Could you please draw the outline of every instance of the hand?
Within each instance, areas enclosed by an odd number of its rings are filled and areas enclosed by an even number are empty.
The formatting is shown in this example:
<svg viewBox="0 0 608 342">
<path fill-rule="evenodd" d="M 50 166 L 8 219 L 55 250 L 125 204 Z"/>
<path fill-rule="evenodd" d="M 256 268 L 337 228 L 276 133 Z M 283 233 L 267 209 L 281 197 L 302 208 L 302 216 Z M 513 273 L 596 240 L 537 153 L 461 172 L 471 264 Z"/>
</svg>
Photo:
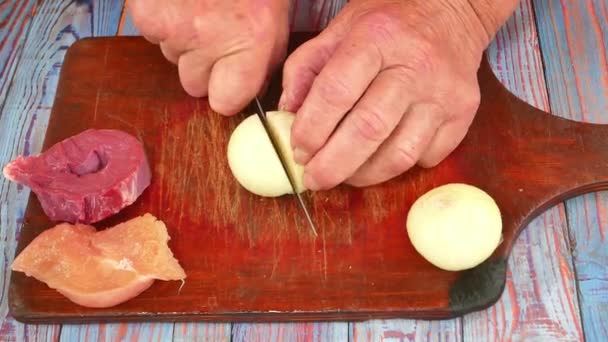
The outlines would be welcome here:
<svg viewBox="0 0 608 342">
<path fill-rule="evenodd" d="M 189 95 L 197 97 L 208 96 L 211 109 L 226 115 L 235 114 L 244 107 L 265 85 L 271 72 L 283 59 L 286 53 L 289 30 L 288 23 L 288 0 L 131 0 L 130 3 L 134 22 L 144 37 L 152 43 L 159 44 L 162 52 L 167 59 L 177 65 L 181 84 Z"/>
<path fill-rule="evenodd" d="M 434 167 L 449 154 L 463 139 L 478 108 L 480 97 L 477 74 L 483 51 L 491 38 L 467 0 L 414 0 L 406 1 L 380 0 L 370 1 L 356 0 L 348 3 L 342 11 L 321 34 L 299 47 L 287 60 L 284 67 L 283 92 L 280 102 L 280 108 L 298 112 L 292 130 L 292 144 L 296 161 L 305 166 L 304 184 L 311 190 L 329 189 L 343 182 L 356 186 L 366 186 L 382 182 L 399 175 L 417 164 L 423 167 Z"/>
</svg>

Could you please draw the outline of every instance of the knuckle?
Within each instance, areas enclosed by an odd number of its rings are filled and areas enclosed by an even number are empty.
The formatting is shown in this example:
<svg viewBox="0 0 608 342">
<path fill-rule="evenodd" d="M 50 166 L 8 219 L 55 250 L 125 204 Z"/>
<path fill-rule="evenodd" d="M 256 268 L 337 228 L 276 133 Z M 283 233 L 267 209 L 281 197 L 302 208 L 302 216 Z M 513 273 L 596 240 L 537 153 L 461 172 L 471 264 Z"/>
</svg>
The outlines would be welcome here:
<svg viewBox="0 0 608 342">
<path fill-rule="evenodd" d="M 205 42 L 211 42 L 215 43 L 214 38 L 218 38 L 218 36 L 209 36 L 212 34 L 207 27 L 209 19 L 203 15 L 195 15 L 192 17 L 191 26 L 187 28 L 191 30 L 192 40 L 197 42 L 202 45 Z"/>
<path fill-rule="evenodd" d="M 308 122 L 301 122 L 293 126 L 292 137 L 292 141 L 294 145 L 305 152 L 309 154 L 314 154 L 319 151 L 324 144 L 326 140 L 326 138 L 322 129 L 316 129 L 315 123 L 307 121 Z"/>
<path fill-rule="evenodd" d="M 395 150 L 387 164 L 387 170 L 392 174 L 399 174 L 406 171 L 416 164 L 417 160 L 415 145 L 412 141 L 407 140 L 400 143 L 395 149 Z"/>
<path fill-rule="evenodd" d="M 412 86 L 416 84 L 416 75 L 415 70 L 402 66 L 397 66 L 390 68 L 389 72 L 386 74 L 391 77 L 391 80 L 398 84 L 401 84 L 407 86 Z"/>
<path fill-rule="evenodd" d="M 435 148 L 435 149 L 432 148 L 423 155 L 418 162 L 418 165 L 423 168 L 432 168 L 438 165 L 446 158 L 451 154 L 458 145 L 458 142 L 454 142 L 449 145 L 440 149 Z"/>
<path fill-rule="evenodd" d="M 354 187 L 364 187 L 367 185 L 369 185 L 358 175 L 352 177 L 347 179 L 344 183 Z"/>
<path fill-rule="evenodd" d="M 226 115 L 231 115 L 239 111 L 250 95 L 250 92 L 248 88 L 241 88 L 237 91 L 231 92 L 236 89 L 219 87 L 214 83 L 210 83 L 208 91 L 208 99 L 210 107 L 217 112 Z"/>
<path fill-rule="evenodd" d="M 434 157 L 436 158 L 430 157 L 424 157 L 420 159 L 417 164 L 421 167 L 424 168 L 432 168 L 438 165 L 441 161 L 441 159 Z"/>
<path fill-rule="evenodd" d="M 293 83 L 302 79 L 309 78 L 311 73 L 308 64 L 309 62 L 299 57 L 298 55 L 292 54 L 287 58 L 283 64 L 283 69 L 282 71 L 283 75 L 282 80 L 284 88 L 287 84 L 285 83 Z"/>
<path fill-rule="evenodd" d="M 293 75 L 299 68 L 299 64 L 294 55 L 292 55 L 287 58 L 283 64 L 283 74 L 287 76 L 288 75 Z"/>
<path fill-rule="evenodd" d="M 202 97 L 206 95 L 206 86 L 202 81 L 198 81 L 191 79 L 186 78 L 182 78 L 181 81 L 182 86 L 187 94 L 193 97 Z"/>
<path fill-rule="evenodd" d="M 426 39 L 413 39 L 413 43 L 410 44 L 404 64 L 408 68 L 414 70 L 419 73 L 428 74 L 436 73 L 439 69 L 438 65 L 440 61 L 439 60 L 437 50 L 437 46 L 433 44 Z"/>
<path fill-rule="evenodd" d="M 381 7 L 367 12 L 361 15 L 360 22 L 363 25 L 366 36 L 374 42 L 380 44 L 392 42 L 396 41 L 396 38 L 400 29 L 400 22 L 399 18 L 395 16 L 393 11 L 384 7 Z"/>
<path fill-rule="evenodd" d="M 209 105 L 214 111 L 223 114 L 230 114 L 234 106 L 232 100 L 226 97 L 221 93 L 216 93 L 213 88 L 210 88 L 208 97 Z"/>
<path fill-rule="evenodd" d="M 441 99 L 437 98 L 435 100 L 440 103 L 443 103 L 443 110 L 447 119 L 454 120 L 454 119 L 458 120 L 462 118 L 472 118 L 478 110 L 481 103 L 481 95 L 479 89 L 475 85 L 471 86 L 466 86 L 467 82 L 463 80 L 463 82 L 453 84 L 442 93 L 450 92 L 456 96 L 450 101 L 445 98 Z"/>
<path fill-rule="evenodd" d="M 161 52 L 165 58 L 174 64 L 178 64 L 180 56 L 178 52 L 174 50 L 171 46 L 168 45 L 164 42 L 160 42 L 160 48 Z"/>
<path fill-rule="evenodd" d="M 236 23 L 245 27 L 249 35 L 250 39 L 259 40 L 265 40 L 275 36 L 278 32 L 278 26 L 274 24 L 277 19 L 264 13 L 258 13 L 255 11 L 246 11 L 240 15 L 237 15 Z M 239 18 L 243 18 L 242 22 Z"/>
<path fill-rule="evenodd" d="M 294 146 L 296 146 L 300 149 L 308 153 L 315 153 L 319 145 L 315 142 L 314 135 L 311 134 L 309 130 L 304 127 L 306 126 L 301 123 L 298 124 L 293 126 L 291 139 Z"/>
<path fill-rule="evenodd" d="M 209 102 L 213 109 L 227 115 L 231 115 L 242 109 L 253 98 L 264 83 L 264 76 L 263 71 L 255 68 L 249 61 L 251 55 L 248 51 L 244 51 L 238 54 L 216 60 L 213 64 L 210 74 L 209 81 Z"/>
<path fill-rule="evenodd" d="M 264 44 L 268 42 L 273 41 L 279 36 L 279 26 L 275 24 L 277 19 L 263 13 L 256 11 L 252 11 L 246 8 L 237 8 L 226 18 L 222 17 L 218 19 L 224 22 L 217 22 L 220 28 L 227 20 L 233 29 L 224 31 L 215 39 L 225 39 L 226 36 L 235 36 L 238 40 L 246 42 L 248 45 L 253 46 L 258 42 Z M 207 17 L 203 16 L 201 21 L 203 24 L 199 27 L 205 27 L 205 32 L 200 33 L 213 34 L 214 30 L 210 30 Z"/>
<path fill-rule="evenodd" d="M 306 133 L 305 130 L 301 129 L 299 125 L 295 123 L 292 127 L 291 135 L 290 140 L 291 138 L 291 143 L 299 148 L 303 149 L 307 149 Z"/>
<path fill-rule="evenodd" d="M 389 131 L 388 126 L 381 112 L 377 110 L 363 107 L 363 108 L 356 109 L 351 113 L 352 117 L 352 122 L 354 126 L 355 132 L 359 137 L 363 138 L 363 140 L 378 143 L 384 140 L 388 135 Z"/>
<path fill-rule="evenodd" d="M 481 100 L 481 96 L 479 90 L 475 89 L 470 91 L 469 90 L 468 95 L 463 96 L 463 110 L 466 115 L 471 115 L 475 113 L 478 109 L 480 105 Z"/>
<path fill-rule="evenodd" d="M 354 98 L 354 92 L 351 87 L 342 79 L 336 75 L 324 75 L 318 77 L 318 82 L 315 81 L 315 85 L 320 98 L 325 104 L 331 108 L 340 108 L 349 104 L 350 100 Z"/>
<path fill-rule="evenodd" d="M 310 175 L 314 180 L 317 185 L 322 189 L 328 189 L 333 187 L 339 184 L 341 180 L 338 174 L 330 169 L 326 167 L 316 167 L 312 168 L 308 171 Z"/>
</svg>

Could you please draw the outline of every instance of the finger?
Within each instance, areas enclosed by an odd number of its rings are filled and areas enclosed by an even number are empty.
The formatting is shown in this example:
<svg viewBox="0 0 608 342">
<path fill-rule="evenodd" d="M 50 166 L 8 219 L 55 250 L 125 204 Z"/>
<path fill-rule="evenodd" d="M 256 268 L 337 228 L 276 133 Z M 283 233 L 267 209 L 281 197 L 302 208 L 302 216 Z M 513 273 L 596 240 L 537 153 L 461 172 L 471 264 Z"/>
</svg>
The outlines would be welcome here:
<svg viewBox="0 0 608 342">
<path fill-rule="evenodd" d="M 283 90 L 279 102 L 279 109 L 294 112 L 298 110 L 302 104 L 315 78 L 321 71 L 335 50 L 338 44 L 337 40 L 330 34 L 323 32 L 318 36 L 306 42 L 298 47 L 286 60 L 283 68 L 282 83 Z"/>
<path fill-rule="evenodd" d="M 199 36 L 200 41 L 188 35 L 182 34 L 180 35 L 172 35 L 161 41 L 159 44 L 161 51 L 166 59 L 175 64 L 177 64 L 178 60 L 181 55 L 194 50 L 201 49 L 201 41 L 208 41 L 204 48 L 206 55 L 210 57 L 220 55 L 223 51 L 223 46 L 207 40 L 206 37 Z"/>
<path fill-rule="evenodd" d="M 158 44 L 165 38 L 166 31 L 164 23 L 164 20 L 159 20 L 160 16 L 156 13 L 151 13 L 152 9 L 161 10 L 162 8 L 161 3 L 156 0 L 131 0 L 127 2 L 134 25 L 139 29 L 142 36 L 151 43 Z"/>
<path fill-rule="evenodd" d="M 208 86 L 212 63 L 213 61 L 207 57 L 201 49 L 197 50 L 191 51 L 180 56 L 177 63 L 180 80 L 184 89 L 190 96 L 197 97 L 205 97 L 208 93 Z"/>
<path fill-rule="evenodd" d="M 240 50 L 232 54 L 222 57 L 216 61 L 212 68 L 209 80 L 209 88 L 208 90 L 209 102 L 213 110 L 224 115 L 233 115 L 246 106 L 260 90 L 263 84 L 267 74 L 270 55 L 269 49 L 263 46 L 252 49 Z M 259 63 L 264 60 L 267 63 Z"/>
<path fill-rule="evenodd" d="M 417 163 L 420 158 L 427 149 L 441 124 L 442 120 L 441 112 L 437 106 L 428 104 L 417 104 L 410 107 L 410 108 L 393 133 L 370 159 L 366 161 L 345 183 L 356 186 L 368 186 L 380 183 L 395 177 L 405 172 Z"/>
<path fill-rule="evenodd" d="M 454 114 L 440 126 L 436 135 L 431 142 L 428 148 L 422 155 L 418 164 L 423 167 L 427 168 L 436 166 L 451 153 L 461 142 L 465 137 L 479 107 L 480 99 L 479 85 L 475 74 L 474 76 L 461 82 L 459 87 L 451 87 L 457 92 L 456 97 L 458 100 L 452 106 Z"/>
<path fill-rule="evenodd" d="M 342 182 L 353 174 L 376 150 L 395 128 L 408 108 L 413 92 L 409 81 L 393 70 L 386 70 L 379 74 L 359 102 L 346 117 L 324 147 L 317 153 L 305 167 L 304 182 L 307 187 L 312 190 L 328 189 Z"/>
<path fill-rule="evenodd" d="M 282 25 L 278 25 L 277 30 L 277 35 L 275 41 L 275 43 L 272 48 L 271 63 L 273 71 L 281 64 L 285 61 L 289 39 L 289 27 L 287 21 Z"/>
<path fill-rule="evenodd" d="M 161 39 L 159 36 L 155 36 L 143 34 L 142 37 L 149 42 L 156 45 L 159 45 L 161 41 Z"/>
<path fill-rule="evenodd" d="M 419 165 L 426 168 L 434 167 L 444 159 L 459 145 L 466 135 L 472 120 L 472 118 L 467 117 L 464 119 L 453 121 L 446 121 L 438 130 L 436 134 L 426 150 L 421 156 L 418 162 Z"/>
<path fill-rule="evenodd" d="M 292 128 L 291 143 L 294 150 L 294 157 L 298 163 L 305 164 L 319 151 L 344 116 L 355 104 L 360 98 L 380 71 L 382 63 L 382 58 L 378 50 L 366 41 L 354 37 L 343 41 L 315 79 L 301 107 L 298 111 Z M 378 89 L 372 102 L 385 96 Z M 362 110 L 366 110 L 365 105 Z"/>
<path fill-rule="evenodd" d="M 159 43 L 160 48 L 162 53 L 164 57 L 172 63 L 177 64 L 180 56 L 184 51 L 177 49 L 171 45 L 171 44 L 166 41 Z"/>
<path fill-rule="evenodd" d="M 259 96 L 265 96 L 275 76 L 275 74 L 278 68 L 284 61 L 287 54 L 287 48 L 289 36 L 289 29 L 288 25 L 281 26 L 279 28 L 279 33 L 277 37 L 276 41 L 273 47 L 273 53 L 270 60 L 270 65 L 262 86 L 259 92 Z M 281 109 L 279 106 L 279 110 Z"/>
</svg>

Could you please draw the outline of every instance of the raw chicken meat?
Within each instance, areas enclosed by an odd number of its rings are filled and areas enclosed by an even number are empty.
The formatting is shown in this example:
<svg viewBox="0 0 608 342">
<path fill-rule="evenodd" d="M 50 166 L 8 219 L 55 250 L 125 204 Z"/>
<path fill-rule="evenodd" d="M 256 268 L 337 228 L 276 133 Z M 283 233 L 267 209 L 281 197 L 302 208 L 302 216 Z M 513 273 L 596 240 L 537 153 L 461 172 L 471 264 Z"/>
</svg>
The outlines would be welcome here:
<svg viewBox="0 0 608 342">
<path fill-rule="evenodd" d="M 42 232 L 17 256 L 12 265 L 14 271 L 22 272 L 43 282 L 77 304 L 88 307 L 101 308 L 114 306 L 137 296 L 150 287 L 156 279 L 163 280 L 184 280 L 187 276 L 167 244 L 170 239 L 165 224 L 149 213 L 99 232 L 93 227 L 88 225 L 63 223 Z"/>
<path fill-rule="evenodd" d="M 133 136 L 121 131 L 106 129 L 96 130 L 90 129 L 55 144 L 41 155 L 18 158 L 8 164 L 3 171 L 6 178 L 30 187 L 39 200 L 45 213 L 51 220 L 75 223 L 94 223 L 117 213 L 125 207 L 133 203 L 149 185 L 151 180 L 151 171 L 142 144 Z"/>
</svg>

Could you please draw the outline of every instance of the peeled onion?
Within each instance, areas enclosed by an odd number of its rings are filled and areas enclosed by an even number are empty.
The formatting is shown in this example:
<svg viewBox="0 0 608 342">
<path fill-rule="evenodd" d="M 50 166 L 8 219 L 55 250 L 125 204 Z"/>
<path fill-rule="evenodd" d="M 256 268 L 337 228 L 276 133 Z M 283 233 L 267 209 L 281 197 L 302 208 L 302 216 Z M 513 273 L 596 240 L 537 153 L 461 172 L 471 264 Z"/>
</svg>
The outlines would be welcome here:
<svg viewBox="0 0 608 342">
<path fill-rule="evenodd" d="M 496 203 L 491 196 L 479 188 L 467 184 L 453 183 L 437 187 L 429 191 L 416 200 L 409 212 L 407 219 L 407 232 L 414 247 L 427 261 L 444 270 L 453 271 L 458 271 L 472 268 L 482 263 L 493 253 L 501 241 L 502 227 L 501 213 Z"/>
</svg>

